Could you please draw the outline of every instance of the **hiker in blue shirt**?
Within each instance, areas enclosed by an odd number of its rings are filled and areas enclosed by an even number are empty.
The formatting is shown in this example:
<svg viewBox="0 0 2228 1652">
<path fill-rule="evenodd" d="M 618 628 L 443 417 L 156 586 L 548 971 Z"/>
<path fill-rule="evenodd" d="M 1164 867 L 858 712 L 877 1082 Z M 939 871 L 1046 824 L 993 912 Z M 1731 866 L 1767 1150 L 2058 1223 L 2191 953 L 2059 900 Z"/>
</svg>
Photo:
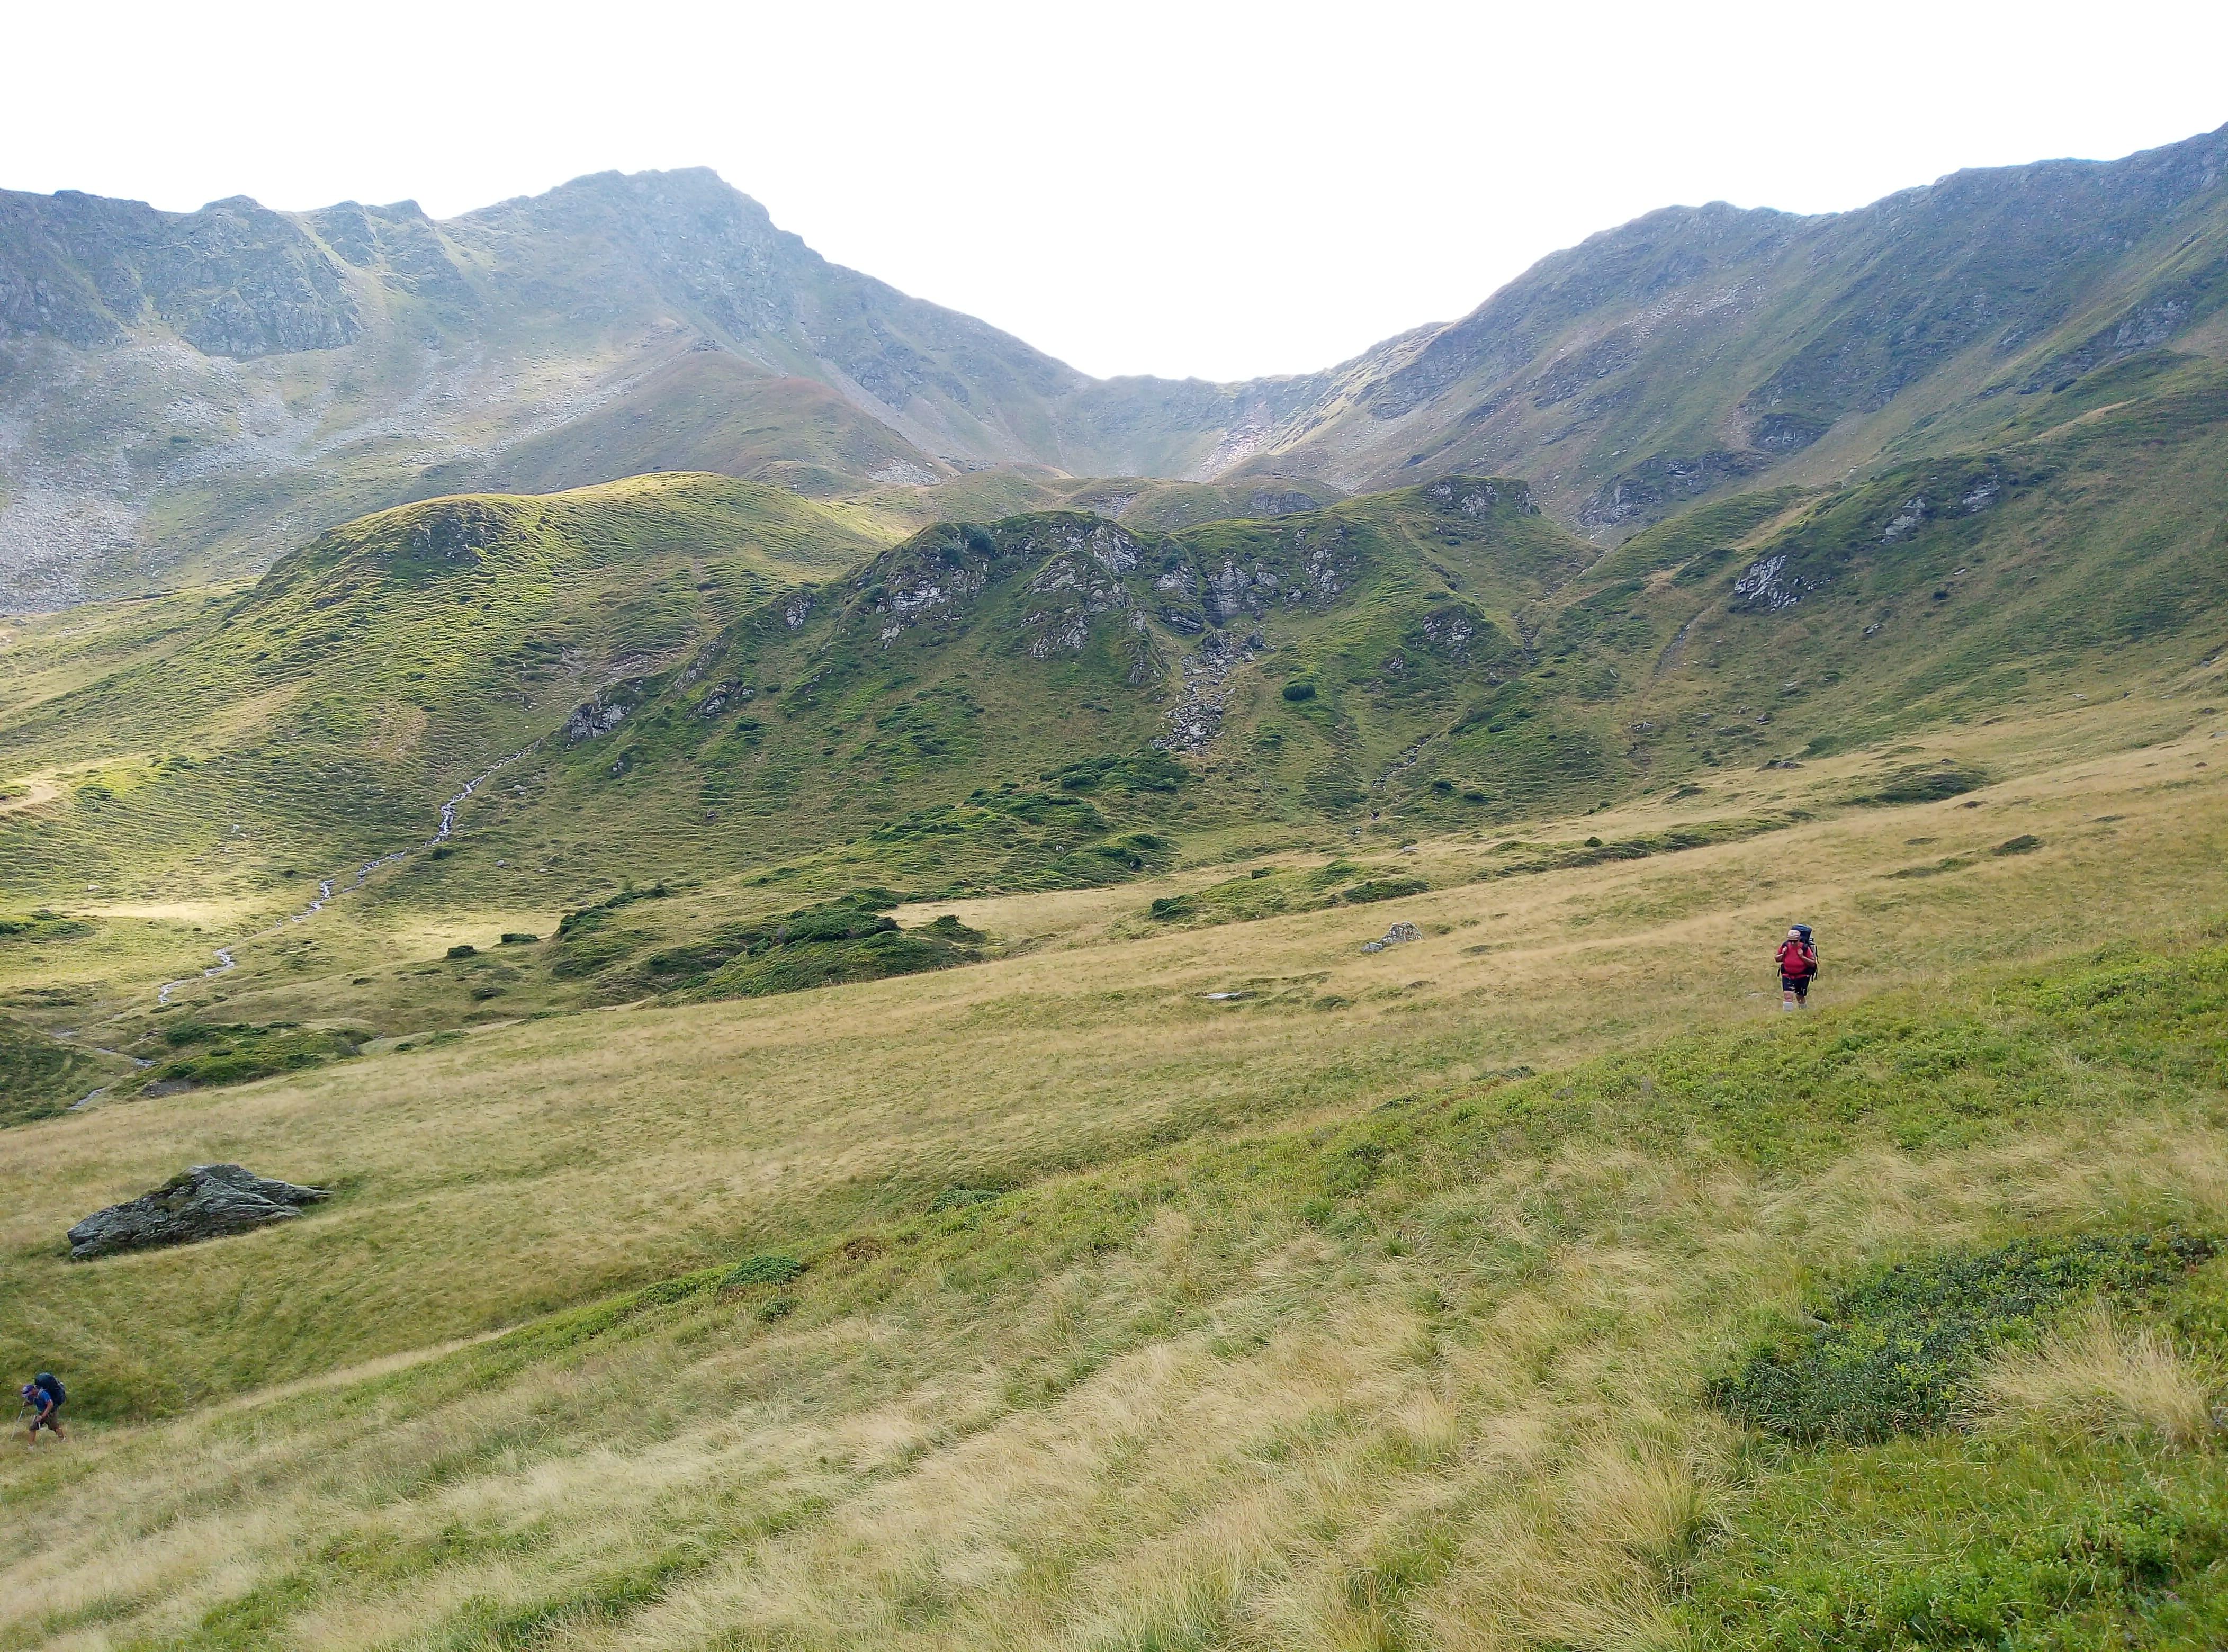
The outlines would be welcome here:
<svg viewBox="0 0 2228 1652">
<path fill-rule="evenodd" d="M 39 1431 L 42 1428 L 49 1430 L 60 1439 L 67 1439 L 67 1433 L 60 1420 L 60 1412 L 67 1397 L 62 1384 L 50 1373 L 41 1373 L 30 1382 L 23 1385 L 20 1392 L 23 1405 L 32 1412 L 28 1436 L 29 1444 L 35 1447 Z"/>
</svg>

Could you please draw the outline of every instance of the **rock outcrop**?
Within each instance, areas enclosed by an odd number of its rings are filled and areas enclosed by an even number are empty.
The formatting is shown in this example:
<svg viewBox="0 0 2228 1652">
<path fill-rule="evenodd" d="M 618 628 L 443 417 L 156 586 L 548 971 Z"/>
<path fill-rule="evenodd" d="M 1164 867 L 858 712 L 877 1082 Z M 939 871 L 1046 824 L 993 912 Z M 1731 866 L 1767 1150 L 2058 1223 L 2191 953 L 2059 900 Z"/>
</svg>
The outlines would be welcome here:
<svg viewBox="0 0 2228 1652">
<path fill-rule="evenodd" d="M 1392 947 L 1418 941 L 1423 938 L 1423 931 L 1413 923 L 1403 921 L 1393 924 L 1381 938 L 1364 943 L 1361 950 L 1367 953 L 1380 952 Z"/>
<path fill-rule="evenodd" d="M 68 1231 L 72 1259 L 85 1259 L 119 1252 L 191 1243 L 297 1217 L 299 1207 L 330 1197 L 330 1190 L 260 1177 L 236 1164 L 195 1165 L 162 1186 L 131 1201 L 110 1207 L 85 1218 Z"/>
</svg>

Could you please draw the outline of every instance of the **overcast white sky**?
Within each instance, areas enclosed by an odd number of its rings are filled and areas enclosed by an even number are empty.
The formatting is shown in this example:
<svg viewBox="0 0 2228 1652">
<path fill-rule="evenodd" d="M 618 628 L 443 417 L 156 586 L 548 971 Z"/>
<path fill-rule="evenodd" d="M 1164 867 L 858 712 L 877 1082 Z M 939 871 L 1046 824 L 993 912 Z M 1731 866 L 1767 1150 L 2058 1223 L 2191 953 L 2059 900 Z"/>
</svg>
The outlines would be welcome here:
<svg viewBox="0 0 2228 1652">
<path fill-rule="evenodd" d="M 1958 168 L 2061 156 L 2109 157 L 2228 123 L 2228 4 L 2179 3 L 1583 4 L 1297 3 L 634 3 L 628 6 L 242 3 L 67 6 L 5 0 L 0 189 L 81 189 L 182 209 L 238 193 L 285 208 L 413 197 L 441 216 L 598 170 L 711 165 L 829 257 L 989 320 L 1091 372 L 1235 377 L 1324 367 L 1396 330 L 1464 312 L 1541 254 L 1658 205 L 1717 199 L 1809 212 L 1847 208 Z"/>
</svg>

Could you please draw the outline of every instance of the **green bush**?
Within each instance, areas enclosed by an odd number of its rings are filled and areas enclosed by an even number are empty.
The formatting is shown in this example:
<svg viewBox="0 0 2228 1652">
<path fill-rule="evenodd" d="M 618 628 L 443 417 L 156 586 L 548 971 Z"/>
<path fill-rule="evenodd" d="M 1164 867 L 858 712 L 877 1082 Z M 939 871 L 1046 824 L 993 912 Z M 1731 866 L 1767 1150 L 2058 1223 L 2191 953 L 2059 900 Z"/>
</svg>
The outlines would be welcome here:
<svg viewBox="0 0 2228 1652">
<path fill-rule="evenodd" d="M 1192 775 L 1181 763 L 1159 748 L 1149 746 L 1130 755 L 1092 758 L 1040 774 L 1040 779 L 1053 782 L 1066 792 L 1096 791 L 1103 787 L 1117 787 L 1133 794 L 1142 792 L 1170 793 L 1189 782 Z"/>
<path fill-rule="evenodd" d="M 1430 886 L 1426 880 L 1418 877 L 1393 877 L 1367 880 L 1342 890 L 1341 897 L 1348 902 L 1360 904 L 1394 899 L 1426 892 Z"/>
<path fill-rule="evenodd" d="M 186 1021 L 164 1028 L 163 1039 L 173 1049 L 187 1052 L 145 1071 L 144 1085 L 185 1085 L 197 1087 L 234 1085 L 358 1055 L 362 1034 L 326 1028 L 305 1028 L 292 1021 L 258 1025 Z"/>
<path fill-rule="evenodd" d="M 567 938 L 577 931 L 599 926 L 606 914 L 638 901 L 667 898 L 672 892 L 663 882 L 643 887 L 628 887 L 596 906 L 565 913 L 561 918 L 556 932 L 560 939 Z"/>
<path fill-rule="evenodd" d="M 2038 1321 L 2088 1290 L 2134 1294 L 2154 1290 L 2215 1253 L 2212 1239 L 2172 1233 L 2020 1240 L 1986 1252 L 1959 1252 L 1871 1271 L 1844 1289 L 1820 1310 L 1812 1327 L 1754 1348 L 1738 1369 L 1708 1384 L 1707 1398 L 1733 1419 L 1762 1431 L 1798 1442 L 1871 1442 L 1947 1427 L 1963 1385 L 1987 1355 L 2005 1340 L 2029 1334 Z"/>
<path fill-rule="evenodd" d="M 1930 767 L 1910 766 L 1894 772 L 1873 790 L 1853 797 L 1851 801 L 1860 804 L 1896 806 L 1939 801 L 1975 791 L 1988 783 L 1988 776 L 1980 771 L 1947 763 Z"/>
<path fill-rule="evenodd" d="M 893 919 L 857 901 L 896 905 L 887 890 L 866 890 L 842 900 L 797 910 L 775 919 L 725 928 L 705 940 L 663 950 L 644 961 L 651 975 L 675 978 L 669 985 L 692 999 L 764 996 L 932 970 L 976 961 L 984 936 L 948 914 L 917 930 L 901 931 Z"/>
<path fill-rule="evenodd" d="M 952 1187 L 941 1191 L 932 1202 L 930 1208 L 934 1213 L 989 1203 L 1002 1197 L 1006 1190 L 1000 1188 Z"/>
<path fill-rule="evenodd" d="M 81 919 L 61 917 L 50 910 L 40 909 L 21 918 L 0 918 L 0 939 L 23 939 L 34 941 L 46 941 L 74 938 L 94 933 L 94 925 Z"/>
<path fill-rule="evenodd" d="M 1312 682 L 1302 681 L 1285 683 L 1282 690 L 1282 696 L 1285 701 L 1292 702 L 1303 702 L 1312 700 L 1316 696 L 1316 687 Z"/>
<path fill-rule="evenodd" d="M 784 1286 L 791 1283 L 805 1271 L 804 1265 L 793 1256 L 779 1252 L 759 1252 L 746 1258 L 728 1271 L 722 1283 L 724 1288 L 741 1287 L 761 1284 Z"/>
</svg>

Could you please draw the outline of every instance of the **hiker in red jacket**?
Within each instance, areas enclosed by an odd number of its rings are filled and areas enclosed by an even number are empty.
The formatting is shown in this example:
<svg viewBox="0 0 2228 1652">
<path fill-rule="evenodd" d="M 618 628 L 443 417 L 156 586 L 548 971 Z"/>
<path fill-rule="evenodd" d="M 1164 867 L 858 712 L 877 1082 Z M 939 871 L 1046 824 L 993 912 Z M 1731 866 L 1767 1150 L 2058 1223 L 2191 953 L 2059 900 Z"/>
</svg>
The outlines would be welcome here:
<svg viewBox="0 0 2228 1652">
<path fill-rule="evenodd" d="M 1790 928 L 1777 955 L 1783 990 L 1783 1010 L 1792 1010 L 1807 1005 L 1808 989 L 1818 969 L 1818 957 L 1809 925 L 1798 924 Z"/>
</svg>

